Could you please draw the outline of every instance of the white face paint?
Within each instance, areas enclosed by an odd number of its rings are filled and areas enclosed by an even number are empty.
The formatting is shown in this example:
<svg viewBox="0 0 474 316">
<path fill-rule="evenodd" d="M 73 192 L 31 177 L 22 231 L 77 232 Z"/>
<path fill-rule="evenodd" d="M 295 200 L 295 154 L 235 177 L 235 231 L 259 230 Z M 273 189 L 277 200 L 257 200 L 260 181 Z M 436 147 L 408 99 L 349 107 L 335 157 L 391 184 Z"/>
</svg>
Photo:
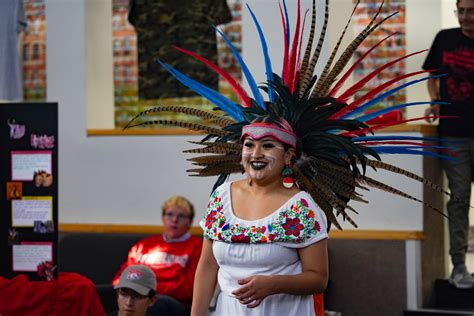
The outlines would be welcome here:
<svg viewBox="0 0 474 316">
<path fill-rule="evenodd" d="M 285 148 L 281 143 L 270 137 L 266 137 L 259 140 L 255 140 L 250 137 L 248 137 L 244 140 L 242 152 L 242 163 L 247 174 L 247 176 L 256 181 L 266 178 L 273 178 L 271 177 L 279 178 L 282 170 L 285 164 Z"/>
</svg>

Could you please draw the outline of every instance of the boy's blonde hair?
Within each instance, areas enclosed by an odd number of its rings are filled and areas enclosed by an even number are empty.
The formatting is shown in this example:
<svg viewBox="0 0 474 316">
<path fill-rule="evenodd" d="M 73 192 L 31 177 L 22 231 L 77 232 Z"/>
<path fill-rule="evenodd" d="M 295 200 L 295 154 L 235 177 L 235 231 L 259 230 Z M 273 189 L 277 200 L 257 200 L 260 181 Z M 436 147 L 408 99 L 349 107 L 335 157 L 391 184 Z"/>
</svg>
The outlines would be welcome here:
<svg viewBox="0 0 474 316">
<path fill-rule="evenodd" d="M 194 207 L 192 203 L 187 199 L 182 196 L 177 195 L 169 197 L 163 204 L 162 207 L 162 214 L 164 214 L 165 210 L 171 207 L 176 206 L 184 209 L 188 211 L 191 221 L 194 217 Z"/>
</svg>

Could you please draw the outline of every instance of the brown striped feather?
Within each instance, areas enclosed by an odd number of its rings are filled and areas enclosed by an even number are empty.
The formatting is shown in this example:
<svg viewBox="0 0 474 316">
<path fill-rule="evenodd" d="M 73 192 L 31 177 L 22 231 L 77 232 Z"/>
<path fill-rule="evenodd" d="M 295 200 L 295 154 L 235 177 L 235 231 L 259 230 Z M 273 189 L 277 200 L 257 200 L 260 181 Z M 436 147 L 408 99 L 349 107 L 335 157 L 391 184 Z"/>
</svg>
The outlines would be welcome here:
<svg viewBox="0 0 474 316">
<path fill-rule="evenodd" d="M 321 95 L 325 95 L 327 93 L 335 79 L 341 72 L 344 68 L 354 53 L 357 48 L 363 40 L 369 36 L 374 30 L 388 19 L 392 17 L 395 13 L 386 17 L 380 21 L 372 27 L 367 30 L 364 29 L 356 38 L 346 49 L 340 57 L 326 79 L 322 88 L 321 86 Z"/>
<path fill-rule="evenodd" d="M 322 91 L 320 94 L 321 88 L 326 80 L 326 78 L 328 75 L 330 68 L 335 57 L 349 25 L 351 21 L 355 11 L 360 1 L 361 0 L 358 0 L 354 7 L 354 8 L 336 44 L 321 74 L 311 95 L 311 97 L 321 96 L 325 94 Z"/>
<path fill-rule="evenodd" d="M 319 38 L 317 46 L 314 52 L 309 65 L 303 78 L 301 85 L 305 91 L 307 89 L 311 80 L 316 65 L 319 58 L 322 47 L 325 37 L 327 29 L 329 14 L 329 9 L 328 0 L 326 0 L 325 5 L 325 15 L 322 29 Z"/>
<path fill-rule="evenodd" d="M 299 82 L 302 83 L 304 78 L 305 73 L 308 65 L 309 59 L 311 55 L 313 42 L 315 33 L 316 19 L 316 0 L 313 0 L 312 9 L 312 17 L 310 31 L 307 45 L 305 51 L 305 52 L 301 65 L 300 69 Z M 303 93 L 304 89 L 302 84 L 300 84 L 300 90 L 299 92 L 300 98 Z"/>
</svg>

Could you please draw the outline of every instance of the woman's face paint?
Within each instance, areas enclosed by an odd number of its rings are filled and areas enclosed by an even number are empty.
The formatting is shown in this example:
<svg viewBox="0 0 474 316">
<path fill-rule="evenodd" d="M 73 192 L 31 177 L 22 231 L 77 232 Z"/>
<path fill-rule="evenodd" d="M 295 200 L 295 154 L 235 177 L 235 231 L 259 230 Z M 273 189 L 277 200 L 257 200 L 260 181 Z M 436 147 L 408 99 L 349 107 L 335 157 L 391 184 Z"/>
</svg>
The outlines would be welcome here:
<svg viewBox="0 0 474 316">
<path fill-rule="evenodd" d="M 247 174 L 251 179 L 256 181 L 268 178 L 272 179 L 275 178 L 279 178 L 282 170 L 285 165 L 285 148 L 281 143 L 270 137 L 266 137 L 259 140 L 255 140 L 250 137 L 246 137 L 243 143 L 242 156 L 242 163 Z"/>
</svg>

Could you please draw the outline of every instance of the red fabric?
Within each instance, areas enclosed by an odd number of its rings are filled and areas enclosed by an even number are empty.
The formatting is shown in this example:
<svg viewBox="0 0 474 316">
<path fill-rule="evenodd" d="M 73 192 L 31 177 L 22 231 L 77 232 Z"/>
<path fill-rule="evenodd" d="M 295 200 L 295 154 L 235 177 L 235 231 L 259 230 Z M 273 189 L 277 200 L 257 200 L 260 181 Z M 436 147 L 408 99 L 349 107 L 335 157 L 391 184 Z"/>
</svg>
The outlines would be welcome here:
<svg viewBox="0 0 474 316">
<path fill-rule="evenodd" d="M 202 245 L 202 239 L 196 236 L 192 236 L 185 241 L 168 243 L 164 240 L 162 235 L 156 235 L 144 239 L 133 246 L 129 252 L 127 260 L 116 274 L 112 284 L 117 284 L 122 271 L 129 265 L 142 264 L 149 266 L 155 273 L 157 277 L 157 294 L 169 295 L 188 306 L 191 306 L 194 276 L 200 256 Z"/>
<path fill-rule="evenodd" d="M 89 316 L 103 316 L 105 313 L 94 285 L 90 280 L 76 273 L 59 273 L 58 280 L 49 281 L 30 281 L 26 275 L 19 275 L 10 280 L 0 277 L 0 315 L 5 316 L 62 316 L 66 315 Z"/>
<path fill-rule="evenodd" d="M 324 295 L 323 293 L 313 294 L 315 312 L 315 316 L 324 316 Z"/>
</svg>

